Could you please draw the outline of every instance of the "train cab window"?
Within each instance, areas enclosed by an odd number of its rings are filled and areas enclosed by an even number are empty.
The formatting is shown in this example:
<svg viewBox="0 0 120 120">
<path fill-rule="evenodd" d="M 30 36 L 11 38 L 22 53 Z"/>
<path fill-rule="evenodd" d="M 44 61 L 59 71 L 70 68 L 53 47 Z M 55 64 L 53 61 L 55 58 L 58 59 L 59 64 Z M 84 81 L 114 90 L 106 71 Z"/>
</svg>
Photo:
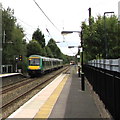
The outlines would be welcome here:
<svg viewBox="0 0 120 120">
<path fill-rule="evenodd" d="M 35 59 L 29 59 L 29 65 L 34 66 L 39 66 L 40 64 L 40 59 L 39 59 L 33 58 Z"/>
</svg>

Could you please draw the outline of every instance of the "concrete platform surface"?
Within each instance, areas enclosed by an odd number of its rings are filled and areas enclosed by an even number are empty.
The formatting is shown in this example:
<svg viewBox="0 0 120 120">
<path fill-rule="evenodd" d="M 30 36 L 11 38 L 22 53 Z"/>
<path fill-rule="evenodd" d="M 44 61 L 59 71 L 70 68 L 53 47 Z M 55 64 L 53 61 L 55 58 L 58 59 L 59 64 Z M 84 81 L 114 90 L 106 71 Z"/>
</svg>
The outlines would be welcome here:
<svg viewBox="0 0 120 120">
<path fill-rule="evenodd" d="M 103 116 L 98 106 L 100 106 L 100 104 L 99 103 L 95 101 L 94 96 L 92 93 L 93 92 L 87 82 L 86 80 L 85 85 L 85 91 L 82 91 L 81 88 L 81 79 L 82 78 L 78 77 L 77 70 L 77 66 L 71 66 L 71 70 L 66 73 L 59 76 L 51 83 L 47 86 L 41 91 L 32 98 L 26 103 L 17 110 L 11 115 L 7 118 L 27 118 L 32 119 L 43 118 L 48 119 L 57 118 L 88 118 L 103 118 Z M 104 118 L 108 118 L 107 114 Z M 103 106 L 100 108 L 104 109 Z"/>
</svg>

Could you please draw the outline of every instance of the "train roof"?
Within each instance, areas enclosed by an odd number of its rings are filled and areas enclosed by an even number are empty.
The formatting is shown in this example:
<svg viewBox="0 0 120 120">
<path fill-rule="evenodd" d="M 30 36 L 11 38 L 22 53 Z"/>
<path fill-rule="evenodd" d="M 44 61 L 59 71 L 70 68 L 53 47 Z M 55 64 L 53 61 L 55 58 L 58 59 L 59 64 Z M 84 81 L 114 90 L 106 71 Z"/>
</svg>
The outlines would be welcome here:
<svg viewBox="0 0 120 120">
<path fill-rule="evenodd" d="M 56 61 L 64 61 L 61 59 L 55 58 L 51 58 L 38 55 L 30 55 L 29 58 L 32 57 L 38 58 L 47 59 L 49 62 L 49 60 Z"/>
</svg>

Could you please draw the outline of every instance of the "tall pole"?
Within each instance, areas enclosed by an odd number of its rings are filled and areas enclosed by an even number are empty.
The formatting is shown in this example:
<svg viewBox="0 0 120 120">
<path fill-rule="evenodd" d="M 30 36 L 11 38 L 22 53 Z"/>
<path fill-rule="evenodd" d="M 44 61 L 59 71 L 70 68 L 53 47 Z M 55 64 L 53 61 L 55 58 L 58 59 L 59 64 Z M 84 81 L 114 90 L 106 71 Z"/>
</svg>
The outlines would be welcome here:
<svg viewBox="0 0 120 120">
<path fill-rule="evenodd" d="M 2 4 L 0 2 L 0 75 L 2 72 Z M 2 77 L 0 77 L 0 89 L 1 93 L 0 91 L 1 94 L 2 92 Z M 3 112 L 1 108 L 0 110 L 0 119 L 2 119 L 2 112 Z M 0 99 L 0 106 L 2 109 L 2 99 Z M 0 96 L 0 98 L 2 98 L 2 93 Z"/>
<path fill-rule="evenodd" d="M 84 78 L 83 65 L 83 49 L 84 51 L 83 46 L 83 34 L 81 30 L 81 45 L 82 49 L 81 54 L 81 88 L 83 92 L 85 89 L 85 82 Z"/>
<path fill-rule="evenodd" d="M 80 64 L 78 64 L 78 77 L 80 77 Z M 78 45 L 78 54 L 80 55 L 80 49 Z M 78 60 L 79 58 L 78 63 L 80 63 L 81 59 L 80 61 L 81 58 L 79 55 Z"/>
<path fill-rule="evenodd" d="M 87 9 L 89 10 L 89 25 L 90 27 L 92 23 L 91 22 L 91 8 Z"/>
<path fill-rule="evenodd" d="M 83 34 L 82 31 L 80 32 L 80 31 L 62 31 L 61 34 L 70 34 L 70 33 L 76 32 L 81 34 L 81 48 L 82 48 L 82 51 L 81 52 L 80 62 L 81 62 L 81 71 L 79 72 L 80 69 L 78 70 L 79 74 L 81 74 L 81 88 L 83 92 L 85 90 L 84 72 L 83 72 Z M 70 46 L 69 48 L 71 48 Z M 73 46 L 72 46 L 73 47 Z M 81 72 L 81 73 L 80 73 Z"/>
<path fill-rule="evenodd" d="M 120 0 L 118 3 L 118 20 L 120 23 Z"/>
<path fill-rule="evenodd" d="M 120 37 L 120 0 L 118 3 L 118 43 L 119 45 Z"/>
<path fill-rule="evenodd" d="M 2 73 L 2 4 L 0 2 L 0 73 Z"/>
<path fill-rule="evenodd" d="M 107 44 L 106 31 L 106 24 L 105 13 L 104 14 L 104 31 L 105 37 L 104 35 L 105 39 L 105 57 L 107 60 Z"/>
</svg>

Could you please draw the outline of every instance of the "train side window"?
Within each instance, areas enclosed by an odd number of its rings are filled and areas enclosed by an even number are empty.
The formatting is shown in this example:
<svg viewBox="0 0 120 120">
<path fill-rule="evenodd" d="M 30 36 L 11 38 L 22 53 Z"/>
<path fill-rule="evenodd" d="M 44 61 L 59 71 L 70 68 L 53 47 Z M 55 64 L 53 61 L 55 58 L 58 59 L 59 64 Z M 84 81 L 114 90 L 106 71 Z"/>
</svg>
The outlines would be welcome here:
<svg viewBox="0 0 120 120">
<path fill-rule="evenodd" d="M 42 59 L 42 64 L 44 67 L 44 61 Z"/>
</svg>

